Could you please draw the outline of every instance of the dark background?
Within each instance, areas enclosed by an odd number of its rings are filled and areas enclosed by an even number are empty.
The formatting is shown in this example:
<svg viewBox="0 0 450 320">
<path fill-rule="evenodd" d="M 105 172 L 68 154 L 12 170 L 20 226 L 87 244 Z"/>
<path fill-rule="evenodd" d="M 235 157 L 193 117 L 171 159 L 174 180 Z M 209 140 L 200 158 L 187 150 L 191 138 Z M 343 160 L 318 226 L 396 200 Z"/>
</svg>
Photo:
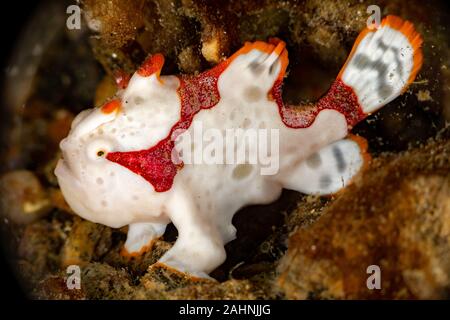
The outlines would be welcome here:
<svg viewBox="0 0 450 320">
<path fill-rule="evenodd" d="M 1 71 L 0 85 L 3 85 L 3 80 L 6 67 L 12 50 L 16 41 L 20 34 L 22 29 L 26 24 L 29 18 L 37 6 L 40 1 L 35 0 L 31 1 L 8 1 L 3 8 L 1 12 L 0 26 L 2 31 L 0 55 Z M 2 293 L 2 300 L 23 300 L 25 297 L 9 264 L 5 258 L 4 249 L 1 245 L 0 264 L 0 284 Z M 1 146 L 3 147 L 5 142 L 4 125 L 0 125 Z M 0 119 L 7 119 L 8 115 L 5 110 L 4 106 L 0 106 Z"/>
</svg>

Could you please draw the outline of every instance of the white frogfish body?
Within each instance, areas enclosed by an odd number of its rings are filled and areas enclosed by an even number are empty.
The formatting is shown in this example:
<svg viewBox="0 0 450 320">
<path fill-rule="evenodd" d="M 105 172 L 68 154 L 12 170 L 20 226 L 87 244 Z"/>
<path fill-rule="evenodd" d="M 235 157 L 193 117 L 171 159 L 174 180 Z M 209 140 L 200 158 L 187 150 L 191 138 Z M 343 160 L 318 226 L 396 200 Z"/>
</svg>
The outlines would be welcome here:
<svg viewBox="0 0 450 320">
<path fill-rule="evenodd" d="M 332 194 L 345 187 L 367 162 L 366 144 L 363 138 L 348 135 L 354 125 L 401 94 L 414 79 L 422 64 L 421 39 L 410 23 L 389 15 L 383 21 L 379 29 L 365 30 L 359 36 L 347 61 L 327 94 L 314 105 L 302 108 L 285 106 L 281 98 L 281 84 L 289 61 L 284 42 L 273 38 L 267 43 L 258 41 L 249 43 L 221 64 L 197 76 L 159 76 L 164 60 L 161 54 L 150 56 L 131 78 L 127 86 L 104 106 L 81 112 L 74 121 L 70 133 L 61 143 L 62 156 L 55 171 L 65 199 L 75 212 L 85 219 L 116 228 L 128 225 L 129 229 L 124 253 L 136 256 L 150 247 L 152 242 L 163 234 L 168 223 L 172 222 L 178 230 L 178 239 L 170 250 L 161 257 L 159 263 L 199 277 L 204 277 L 226 259 L 224 245 L 235 238 L 236 230 L 231 222 L 235 212 L 246 205 L 270 203 L 278 198 L 283 187 L 309 194 Z"/>
</svg>

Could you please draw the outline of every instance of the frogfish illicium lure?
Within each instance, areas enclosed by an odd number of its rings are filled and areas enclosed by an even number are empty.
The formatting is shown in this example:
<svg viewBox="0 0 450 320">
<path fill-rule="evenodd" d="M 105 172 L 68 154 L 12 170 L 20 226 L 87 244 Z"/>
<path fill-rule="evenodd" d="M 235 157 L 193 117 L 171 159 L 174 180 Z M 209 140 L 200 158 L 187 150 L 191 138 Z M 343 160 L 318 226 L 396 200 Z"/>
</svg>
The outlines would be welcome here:
<svg viewBox="0 0 450 320">
<path fill-rule="evenodd" d="M 236 230 L 232 224 L 232 216 L 245 205 L 270 203 L 278 198 L 283 188 L 295 190 L 306 194 L 332 194 L 345 187 L 367 162 L 365 139 L 349 135 L 350 130 L 359 122 L 403 93 L 414 79 L 422 64 L 421 38 L 411 23 L 394 16 L 387 16 L 378 28 L 362 30 L 346 62 L 328 92 L 313 105 L 294 107 L 283 104 L 281 93 L 282 82 L 288 65 L 288 54 L 283 41 L 277 39 L 247 43 L 231 57 L 209 70 L 197 75 L 169 76 L 159 75 L 165 58 L 160 54 L 149 56 L 131 78 L 120 81 L 121 88 L 114 98 L 101 107 L 83 111 L 73 121 L 70 133 L 60 144 L 62 155 L 55 170 L 63 195 L 72 209 L 83 218 L 115 228 L 129 226 L 123 254 L 138 255 L 149 249 L 153 241 L 164 234 L 167 224 L 172 222 L 178 230 L 177 242 L 158 260 L 160 264 L 194 276 L 205 277 L 226 259 L 224 245 L 235 238 Z M 250 156 L 223 162 L 187 160 L 186 154 L 200 151 L 214 159 L 224 158 L 225 150 L 258 154 L 258 147 L 265 148 L 266 165 L 260 161 L 249 161 Z M 195 131 L 199 126 L 209 137 L 195 139 Z M 220 139 L 230 132 L 235 133 L 232 148 L 226 138 Z M 177 142 L 191 136 L 188 148 Z M 266 163 L 276 164 L 270 171 Z M 259 135 L 262 131 L 275 134 Z M 213 141 L 217 148 L 210 148 Z"/>
</svg>

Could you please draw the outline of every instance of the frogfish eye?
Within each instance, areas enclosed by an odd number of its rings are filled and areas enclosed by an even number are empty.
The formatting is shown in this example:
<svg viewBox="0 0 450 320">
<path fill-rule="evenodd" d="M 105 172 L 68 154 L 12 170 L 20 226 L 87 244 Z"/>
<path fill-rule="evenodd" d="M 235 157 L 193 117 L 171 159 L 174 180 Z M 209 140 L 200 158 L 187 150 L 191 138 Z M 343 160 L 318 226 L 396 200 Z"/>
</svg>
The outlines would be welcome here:
<svg viewBox="0 0 450 320">
<path fill-rule="evenodd" d="M 86 149 L 86 154 L 88 158 L 95 161 L 100 160 L 100 159 L 105 157 L 107 153 L 111 151 L 113 149 L 113 145 L 112 142 L 106 139 L 97 139 L 88 144 L 87 148 Z"/>
</svg>

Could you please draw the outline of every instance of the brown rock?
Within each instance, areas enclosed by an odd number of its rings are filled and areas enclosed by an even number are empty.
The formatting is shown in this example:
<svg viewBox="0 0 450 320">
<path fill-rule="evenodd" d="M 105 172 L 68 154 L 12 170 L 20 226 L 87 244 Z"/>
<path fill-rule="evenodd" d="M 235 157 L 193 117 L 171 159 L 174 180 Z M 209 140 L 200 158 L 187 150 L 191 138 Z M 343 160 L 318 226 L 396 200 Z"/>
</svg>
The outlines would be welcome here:
<svg viewBox="0 0 450 320">
<path fill-rule="evenodd" d="M 138 275 L 145 274 L 150 265 L 154 264 L 166 251 L 170 249 L 171 245 L 170 243 L 163 241 L 158 239 L 153 243 L 152 248 L 140 256 L 134 257 L 128 257 L 121 254 L 123 247 L 124 242 L 126 237 L 123 235 L 123 241 L 121 241 L 115 246 L 111 248 L 107 251 L 103 257 L 102 261 L 116 267 L 123 267 L 128 269 L 132 273 Z M 101 247 L 101 241 L 100 241 L 97 247 Z M 111 231 L 110 227 L 105 229 Z"/>
<path fill-rule="evenodd" d="M 78 289 L 69 289 L 67 285 L 67 281 L 66 277 L 62 276 L 49 276 L 38 284 L 33 292 L 32 296 L 37 299 L 54 300 L 83 300 L 87 298 L 84 291 L 82 288 Z"/>
<path fill-rule="evenodd" d="M 105 227 L 101 225 L 77 218 L 75 221 L 62 249 L 61 256 L 61 265 L 63 268 L 70 265 L 77 265 L 81 266 L 91 261 L 95 253 L 97 244 L 101 238 L 102 232 Z"/>
<path fill-rule="evenodd" d="M 201 60 L 196 49 L 192 46 L 191 46 L 182 50 L 178 57 L 179 63 L 178 61 L 178 66 L 181 71 L 185 73 L 191 74 L 195 74 L 199 70 L 201 69 Z"/>
<path fill-rule="evenodd" d="M 44 276 L 53 271 L 56 270 L 59 264 L 59 255 L 57 254 L 62 244 L 62 240 L 59 232 L 52 224 L 44 220 L 42 220 L 31 224 L 27 225 L 20 240 L 17 250 L 18 259 L 18 275 L 23 279 L 27 280 L 24 284 L 32 286 Z"/>
<path fill-rule="evenodd" d="M 83 1 L 85 12 L 85 16 L 89 26 L 94 31 L 99 33 L 102 38 L 111 45 L 118 48 L 135 38 L 139 28 L 143 27 L 144 23 L 144 13 L 142 10 L 145 0 L 115 0 L 105 1 L 85 0 Z"/>
<path fill-rule="evenodd" d="M 222 283 L 218 283 L 210 282 L 199 285 L 192 285 L 176 289 L 170 292 L 169 299 L 191 299 L 202 300 L 206 299 L 211 300 L 211 299 L 228 300 L 253 300 L 265 298 L 265 293 L 253 283 L 247 280 L 236 280 L 232 279 Z"/>
<path fill-rule="evenodd" d="M 8 172 L 0 178 L 0 211 L 4 216 L 6 218 L 17 224 L 28 224 L 40 218 L 49 213 L 52 208 L 51 203 L 47 194 L 40 182 L 33 172 L 25 170 L 18 170 L 16 171 Z"/>
<path fill-rule="evenodd" d="M 450 224 L 450 141 L 446 138 L 398 156 L 384 156 L 375 160 L 368 172 L 351 186 L 345 189 L 333 203 L 325 209 L 323 215 L 310 227 L 297 230 L 289 239 L 288 251 L 278 268 L 281 273 L 278 282 L 288 299 L 319 298 L 361 299 L 380 298 L 446 298 L 450 289 Z M 369 290 L 366 284 L 369 275 L 366 271 L 370 265 L 379 265 L 381 272 L 381 290 Z"/>
<path fill-rule="evenodd" d="M 257 281 L 231 279 L 221 283 L 214 280 L 195 278 L 163 266 L 156 264 L 149 267 L 148 272 L 140 279 L 140 287 L 138 291 L 145 292 L 147 296 L 150 294 L 157 294 L 162 296 L 166 299 L 241 299 L 251 300 L 267 298 L 269 296 L 261 283 Z"/>
<path fill-rule="evenodd" d="M 87 299 L 129 299 L 133 297 L 133 290 L 131 284 L 131 278 L 125 270 L 121 269 L 116 269 L 106 264 L 98 263 L 90 263 L 83 267 L 82 266 L 81 281 L 82 288 L 86 293 Z"/>
</svg>

